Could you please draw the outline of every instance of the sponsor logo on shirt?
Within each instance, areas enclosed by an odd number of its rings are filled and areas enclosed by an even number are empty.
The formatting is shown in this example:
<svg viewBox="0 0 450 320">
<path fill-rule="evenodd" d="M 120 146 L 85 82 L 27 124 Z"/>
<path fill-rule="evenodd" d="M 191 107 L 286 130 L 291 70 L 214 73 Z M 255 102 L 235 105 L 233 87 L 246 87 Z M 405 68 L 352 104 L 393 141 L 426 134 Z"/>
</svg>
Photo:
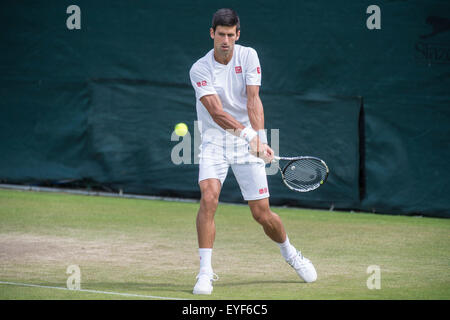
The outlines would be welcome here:
<svg viewBox="0 0 450 320">
<path fill-rule="evenodd" d="M 202 82 L 197 82 L 197 85 L 198 87 L 207 86 L 207 81 L 200 81 Z"/>
<path fill-rule="evenodd" d="M 242 73 L 242 67 L 240 66 L 236 66 L 235 69 L 236 74 L 238 74 Z"/>
<path fill-rule="evenodd" d="M 262 188 L 260 189 L 259 190 L 259 194 L 263 194 L 268 192 L 268 189 L 266 188 Z"/>
</svg>

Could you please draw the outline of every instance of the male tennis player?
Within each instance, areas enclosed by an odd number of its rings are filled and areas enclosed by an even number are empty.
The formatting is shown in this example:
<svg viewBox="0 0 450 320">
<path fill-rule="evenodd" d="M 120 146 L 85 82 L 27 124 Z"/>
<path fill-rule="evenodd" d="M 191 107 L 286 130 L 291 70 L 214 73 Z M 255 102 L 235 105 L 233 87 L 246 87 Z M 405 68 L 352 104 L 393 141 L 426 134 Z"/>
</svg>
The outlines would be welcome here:
<svg viewBox="0 0 450 320">
<path fill-rule="evenodd" d="M 240 37 L 240 24 L 238 15 L 232 9 L 221 9 L 214 13 L 210 35 L 214 42 L 214 48 L 195 63 L 190 70 L 190 78 L 196 94 L 196 107 L 201 139 L 199 166 L 199 184 L 201 192 L 200 206 L 196 221 L 200 260 L 200 270 L 193 290 L 193 294 L 211 294 L 213 288 L 212 283 L 215 279 L 211 262 L 212 250 L 216 232 L 214 218 L 221 189 L 230 166 L 240 187 L 243 198 L 247 201 L 254 219 L 261 224 L 266 235 L 278 244 L 282 255 L 305 282 L 313 282 L 318 278 L 313 264 L 291 245 L 279 216 L 271 211 L 269 204 L 269 193 L 265 168 L 265 164 L 273 160 L 273 150 L 268 146 L 264 128 L 264 119 L 263 106 L 259 96 L 259 88 L 261 84 L 261 69 L 257 53 L 254 49 L 234 44 Z"/>
</svg>

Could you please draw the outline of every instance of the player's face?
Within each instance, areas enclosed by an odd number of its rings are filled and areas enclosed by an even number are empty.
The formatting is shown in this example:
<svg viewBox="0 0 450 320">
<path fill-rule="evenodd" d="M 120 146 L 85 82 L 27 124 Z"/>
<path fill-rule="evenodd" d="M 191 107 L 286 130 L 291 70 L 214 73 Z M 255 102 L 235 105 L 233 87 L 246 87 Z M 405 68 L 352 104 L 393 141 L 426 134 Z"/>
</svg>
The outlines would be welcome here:
<svg viewBox="0 0 450 320">
<path fill-rule="evenodd" d="M 236 26 L 228 27 L 230 26 L 217 26 L 215 32 L 211 27 L 210 32 L 211 38 L 214 39 L 214 50 L 222 55 L 227 55 L 233 51 L 235 42 L 239 39 L 240 31 L 236 31 Z"/>
</svg>

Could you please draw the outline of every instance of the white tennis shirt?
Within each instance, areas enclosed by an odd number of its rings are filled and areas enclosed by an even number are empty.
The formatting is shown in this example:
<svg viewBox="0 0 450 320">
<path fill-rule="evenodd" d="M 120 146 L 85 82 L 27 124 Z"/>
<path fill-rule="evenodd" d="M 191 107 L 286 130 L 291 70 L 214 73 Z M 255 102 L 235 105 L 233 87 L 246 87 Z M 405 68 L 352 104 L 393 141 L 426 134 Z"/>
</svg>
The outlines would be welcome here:
<svg viewBox="0 0 450 320">
<path fill-rule="evenodd" d="M 243 139 L 236 137 L 220 127 L 212 118 L 208 111 L 199 99 L 206 95 L 217 94 L 221 101 L 224 110 L 245 126 L 250 126 L 247 108 L 247 102 L 246 85 L 261 85 L 261 69 L 257 53 L 253 48 L 235 45 L 232 58 L 227 65 L 221 64 L 214 59 L 214 49 L 210 50 L 206 55 L 194 63 L 190 70 L 190 79 L 196 95 L 196 104 L 197 118 L 203 144 L 208 142 L 219 145 L 231 144 L 236 144 L 241 145 L 246 143 Z"/>
</svg>

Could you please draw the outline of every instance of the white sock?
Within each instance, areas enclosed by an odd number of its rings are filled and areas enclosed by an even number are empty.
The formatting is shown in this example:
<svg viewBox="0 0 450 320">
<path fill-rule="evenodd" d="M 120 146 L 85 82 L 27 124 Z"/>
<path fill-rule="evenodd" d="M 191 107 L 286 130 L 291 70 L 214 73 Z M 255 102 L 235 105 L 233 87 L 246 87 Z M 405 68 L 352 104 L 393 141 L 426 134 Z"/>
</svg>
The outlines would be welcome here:
<svg viewBox="0 0 450 320">
<path fill-rule="evenodd" d="M 285 242 L 281 243 L 276 243 L 279 245 L 281 253 L 285 260 L 287 260 L 290 258 L 291 258 L 297 254 L 297 251 L 294 246 L 291 245 L 289 241 L 289 239 L 286 235 L 286 239 Z"/>
<path fill-rule="evenodd" d="M 200 261 L 200 273 L 206 272 L 207 273 L 212 273 L 213 271 L 211 262 L 212 252 L 212 248 L 199 248 L 198 251 L 199 251 Z"/>
</svg>

